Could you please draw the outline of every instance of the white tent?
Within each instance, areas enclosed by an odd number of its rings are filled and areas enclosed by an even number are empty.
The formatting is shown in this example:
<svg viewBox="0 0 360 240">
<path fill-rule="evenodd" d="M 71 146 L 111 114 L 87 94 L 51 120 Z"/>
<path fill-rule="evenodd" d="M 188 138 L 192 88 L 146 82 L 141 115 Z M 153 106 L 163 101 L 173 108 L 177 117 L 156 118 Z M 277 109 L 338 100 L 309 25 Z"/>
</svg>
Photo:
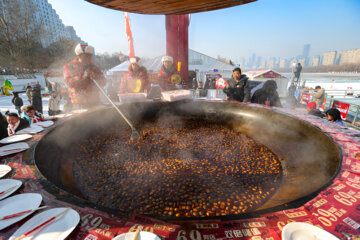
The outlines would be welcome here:
<svg viewBox="0 0 360 240">
<path fill-rule="evenodd" d="M 222 62 L 216 59 L 195 51 L 190 49 L 189 50 L 189 71 L 195 71 L 197 75 L 197 79 L 200 80 L 200 79 L 205 83 L 207 73 L 208 74 L 220 74 L 226 78 L 231 77 L 232 70 L 235 66 Z M 146 59 L 139 62 L 145 67 L 146 67 L 149 73 L 158 73 L 162 65 L 161 61 L 162 55 L 152 59 Z M 125 61 L 119 65 L 109 70 L 109 75 L 120 72 L 127 72 L 129 65 L 129 61 Z"/>
</svg>

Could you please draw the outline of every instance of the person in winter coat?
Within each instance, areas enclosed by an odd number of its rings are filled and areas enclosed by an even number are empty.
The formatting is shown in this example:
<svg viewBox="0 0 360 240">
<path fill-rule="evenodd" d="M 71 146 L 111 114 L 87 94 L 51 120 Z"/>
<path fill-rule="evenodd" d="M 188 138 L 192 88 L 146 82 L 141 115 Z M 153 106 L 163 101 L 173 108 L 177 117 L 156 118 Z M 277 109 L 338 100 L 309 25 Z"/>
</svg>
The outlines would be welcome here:
<svg viewBox="0 0 360 240">
<path fill-rule="evenodd" d="M 254 103 L 270 106 L 282 107 L 279 96 L 277 92 L 277 85 L 275 81 L 273 80 L 269 80 L 267 81 L 266 81 L 262 88 L 258 89 L 254 94 L 252 97 L 251 102 Z"/>
<path fill-rule="evenodd" d="M 316 103 L 313 101 L 314 102 L 310 102 L 307 104 L 307 108 L 308 114 L 322 118 L 325 116 L 319 109 L 316 109 Z"/>
<path fill-rule="evenodd" d="M 100 68 L 95 65 L 93 61 L 94 48 L 90 46 L 83 44 L 78 44 L 75 49 L 75 52 L 78 58 L 65 65 L 63 70 L 64 74 L 64 81 L 68 89 L 71 98 L 71 102 L 73 103 L 75 107 L 89 107 L 100 104 L 100 91 L 96 85 L 92 80 L 96 80 L 101 87 L 105 87 L 106 80 Z"/>
<path fill-rule="evenodd" d="M 297 63 L 294 68 L 293 70 L 294 76 L 293 80 L 292 80 L 296 85 L 299 82 L 300 76 L 302 70 L 302 66 L 301 63 Z"/>
<path fill-rule="evenodd" d="M 321 88 L 321 86 L 316 86 L 315 89 L 316 93 L 313 96 L 313 101 L 317 102 L 316 103 L 316 109 L 319 109 L 322 105 L 324 101 L 325 95 L 325 89 Z"/>
<path fill-rule="evenodd" d="M 8 125 L 6 117 L 1 113 L 0 114 L 0 139 L 2 139 L 6 137 L 8 137 L 8 133 L 7 129 Z"/>
<path fill-rule="evenodd" d="M 21 130 L 30 126 L 28 121 L 25 120 L 20 118 L 17 113 L 11 113 L 8 111 L 5 113 L 8 124 L 7 130 L 8 136 L 12 136 L 13 135 L 17 132 Z"/>
<path fill-rule="evenodd" d="M 130 58 L 130 64 L 128 70 L 128 71 L 124 76 L 121 81 L 119 93 L 133 93 L 146 92 L 149 90 L 150 86 L 147 71 L 147 69 L 139 64 L 140 59 L 138 58 Z"/>
<path fill-rule="evenodd" d="M 332 109 L 329 109 L 325 112 L 329 121 L 333 122 L 341 126 L 346 127 L 346 124 L 342 121 L 341 114 L 339 110 L 335 108 L 330 108 Z"/>
<path fill-rule="evenodd" d="M 44 118 L 43 115 L 38 113 L 34 107 L 34 106 L 29 105 L 24 108 L 23 120 L 24 119 L 28 121 L 29 121 L 30 125 L 33 123 L 42 122 L 40 121 L 44 121 L 48 120 Z"/>
<path fill-rule="evenodd" d="M 158 77 L 159 84 L 162 89 L 166 91 L 170 90 L 174 90 L 182 88 L 183 81 L 180 75 L 180 74 L 174 66 L 173 63 L 173 58 L 170 56 L 165 56 L 163 57 L 162 58 L 162 64 Z"/>
<path fill-rule="evenodd" d="M 39 83 L 37 83 L 34 87 L 31 93 L 31 104 L 38 112 L 43 113 L 42 99 L 41 92 L 41 87 Z"/>
<path fill-rule="evenodd" d="M 48 112 L 49 116 L 53 116 L 61 113 L 60 108 L 61 97 L 56 91 L 52 92 L 50 97 L 49 100 L 49 110 Z"/>
<path fill-rule="evenodd" d="M 29 86 L 27 86 L 26 91 L 26 95 L 27 99 L 29 102 L 30 104 L 31 102 L 31 96 L 32 88 L 29 84 Z"/>
<path fill-rule="evenodd" d="M 241 74 L 241 69 L 236 67 L 233 71 L 233 73 L 232 77 L 228 82 L 223 90 L 223 91 L 227 96 L 227 100 L 233 100 L 241 102 L 249 102 L 250 100 L 250 96 L 251 96 L 248 79 L 247 75 Z"/>
<path fill-rule="evenodd" d="M 16 109 L 17 109 L 18 113 L 21 114 L 21 108 L 23 105 L 23 99 L 22 101 L 21 97 L 19 97 L 17 92 L 14 92 L 13 95 L 14 95 L 12 99 L 12 103 L 14 104 Z"/>
</svg>

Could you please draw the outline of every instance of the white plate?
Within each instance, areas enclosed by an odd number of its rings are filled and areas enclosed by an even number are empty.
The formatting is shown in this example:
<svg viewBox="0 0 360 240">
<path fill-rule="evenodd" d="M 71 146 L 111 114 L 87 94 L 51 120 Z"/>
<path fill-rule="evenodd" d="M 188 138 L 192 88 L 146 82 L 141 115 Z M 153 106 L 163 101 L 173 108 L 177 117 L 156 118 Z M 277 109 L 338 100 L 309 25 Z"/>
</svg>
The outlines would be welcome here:
<svg viewBox="0 0 360 240">
<path fill-rule="evenodd" d="M 4 177 L 5 175 L 11 171 L 11 167 L 7 165 L 0 165 L 0 178 Z"/>
<path fill-rule="evenodd" d="M 11 188 L 15 186 L 15 188 L 11 190 L 11 191 L 5 194 L 1 195 L 0 196 L 0 200 L 1 200 L 9 196 L 17 190 L 22 184 L 22 182 L 18 180 L 10 179 L 3 179 L 1 180 L 0 181 L 0 192 L 6 191 L 6 190 Z M 1 215 L 1 211 L 0 213 Z"/>
<path fill-rule="evenodd" d="M 67 114 L 59 114 L 54 116 L 54 117 L 59 118 L 64 118 L 68 117 L 72 115 L 73 114 L 69 113 Z"/>
<path fill-rule="evenodd" d="M 338 238 L 332 234 L 322 229 L 317 227 L 310 224 L 299 222 L 293 222 L 288 224 L 283 228 L 282 233 L 282 240 L 339 240 L 339 238 Z"/>
<path fill-rule="evenodd" d="M 4 156 L 16 153 L 21 152 L 29 148 L 29 146 L 28 144 L 24 142 L 19 142 L 21 143 L 16 143 L 7 145 L 0 147 L 0 156 Z"/>
<path fill-rule="evenodd" d="M 22 194 L 19 194 L 6 199 L 0 201 L 0 217 L 1 217 L 13 214 L 32 209 L 38 208 L 40 205 L 42 200 L 42 196 L 40 194 L 34 193 L 26 193 Z M 15 217 L 3 220 L 0 220 L 0 230 L 1 230 L 23 219 L 32 213 L 27 213 L 22 215 Z"/>
<path fill-rule="evenodd" d="M 39 126 L 44 128 L 52 126 L 54 123 L 53 121 L 49 120 L 47 121 L 43 121 L 35 123 L 34 122 L 31 126 L 33 127 L 34 126 Z"/>
<path fill-rule="evenodd" d="M 83 113 L 88 111 L 88 109 L 79 109 L 77 110 L 73 110 L 72 113 L 78 114 Z"/>
<path fill-rule="evenodd" d="M 31 138 L 32 138 L 32 136 L 28 134 L 17 134 L 10 136 L 0 140 L 0 143 L 3 144 L 7 144 L 23 141 L 27 140 Z"/>
<path fill-rule="evenodd" d="M 156 235 L 150 232 L 142 231 L 138 234 L 137 240 L 160 240 L 160 238 Z M 113 240 L 133 240 L 135 235 L 135 232 L 127 232 L 129 233 L 124 233 L 119 235 L 112 239 Z"/>
<path fill-rule="evenodd" d="M 40 132 L 44 130 L 45 129 L 39 126 L 35 126 L 37 125 L 32 124 L 31 127 L 26 128 L 19 131 L 16 133 L 19 134 L 26 133 L 31 134 L 35 134 Z"/>
<path fill-rule="evenodd" d="M 80 216 L 75 210 L 71 209 L 62 216 L 57 220 L 51 223 L 38 232 L 34 232 L 34 236 L 33 234 L 27 235 L 29 236 L 22 239 L 24 240 L 28 239 L 41 240 L 49 240 L 54 239 L 58 240 L 65 239 L 74 229 L 80 221 Z M 44 222 L 55 216 L 67 208 L 55 208 L 40 213 L 36 215 L 29 220 L 18 229 L 9 239 L 12 240 L 17 238 L 26 233 L 30 231 Z"/>
</svg>

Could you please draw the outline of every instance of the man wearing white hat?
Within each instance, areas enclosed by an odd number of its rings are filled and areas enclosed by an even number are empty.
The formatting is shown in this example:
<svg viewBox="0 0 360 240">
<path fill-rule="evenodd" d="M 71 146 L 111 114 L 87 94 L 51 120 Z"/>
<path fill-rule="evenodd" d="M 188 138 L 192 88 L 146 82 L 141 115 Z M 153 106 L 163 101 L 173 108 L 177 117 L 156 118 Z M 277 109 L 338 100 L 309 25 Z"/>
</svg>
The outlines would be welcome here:
<svg viewBox="0 0 360 240">
<path fill-rule="evenodd" d="M 149 81 L 148 77 L 147 70 L 144 66 L 141 66 L 139 62 L 141 58 L 135 57 L 129 60 L 130 64 L 128 68 L 128 72 L 126 73 L 122 79 L 120 87 L 120 93 L 134 93 L 145 92 L 149 90 Z"/>
<path fill-rule="evenodd" d="M 105 85 L 105 79 L 100 69 L 93 62 L 94 48 L 85 44 L 78 44 L 75 49 L 75 52 L 78 58 L 64 66 L 64 78 L 65 84 L 68 86 L 72 104 L 79 104 L 82 107 L 90 107 L 96 105 L 100 103 L 99 90 L 93 82 L 92 79 L 96 80 L 102 87 Z"/>
<path fill-rule="evenodd" d="M 158 77 L 159 84 L 163 90 L 173 90 L 177 89 L 182 88 L 182 84 L 183 82 L 179 72 L 176 69 L 173 64 L 173 58 L 170 56 L 163 56 L 162 59 L 162 64 Z"/>
</svg>

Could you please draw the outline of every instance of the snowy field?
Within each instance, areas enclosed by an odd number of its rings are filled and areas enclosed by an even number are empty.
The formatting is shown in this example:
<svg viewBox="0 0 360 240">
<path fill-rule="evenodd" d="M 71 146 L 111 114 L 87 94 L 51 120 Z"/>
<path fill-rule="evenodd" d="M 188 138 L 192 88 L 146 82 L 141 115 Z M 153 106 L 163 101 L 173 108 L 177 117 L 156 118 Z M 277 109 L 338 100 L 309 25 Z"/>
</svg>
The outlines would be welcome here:
<svg viewBox="0 0 360 240">
<path fill-rule="evenodd" d="M 0 110 L 3 115 L 4 115 L 6 111 L 10 110 L 12 112 L 16 112 L 17 114 L 17 111 L 11 100 L 13 96 L 12 95 L 10 96 L 0 96 Z M 48 116 L 48 103 L 49 97 L 42 97 L 43 108 L 43 112 L 44 116 Z M 19 95 L 22 99 L 25 106 L 30 105 L 30 102 L 28 101 L 25 93 L 20 93 Z M 63 110 L 64 101 L 62 101 L 60 107 L 61 110 Z"/>
</svg>

